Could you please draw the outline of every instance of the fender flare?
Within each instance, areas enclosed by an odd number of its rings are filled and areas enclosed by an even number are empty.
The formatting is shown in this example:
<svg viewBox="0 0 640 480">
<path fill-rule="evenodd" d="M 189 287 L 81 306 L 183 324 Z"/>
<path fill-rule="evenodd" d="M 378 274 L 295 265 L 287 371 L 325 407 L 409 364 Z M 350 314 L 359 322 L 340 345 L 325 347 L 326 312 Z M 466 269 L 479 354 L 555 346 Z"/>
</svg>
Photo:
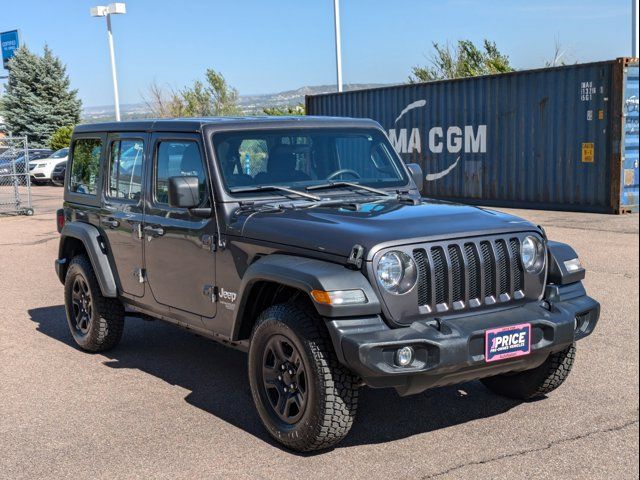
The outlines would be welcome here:
<svg viewBox="0 0 640 480">
<path fill-rule="evenodd" d="M 336 318 L 377 315 L 381 312 L 380 302 L 375 292 L 366 278 L 361 271 L 348 269 L 343 265 L 320 260 L 291 255 L 271 254 L 260 259 L 250 265 L 243 276 L 239 291 L 240 301 L 234 315 L 233 339 L 238 335 L 252 287 L 259 281 L 270 281 L 298 289 L 308 294 L 319 315 L 329 318 Z M 367 297 L 367 303 L 355 305 L 327 305 L 314 302 L 310 295 L 312 290 L 332 291 L 337 290 L 352 290 L 361 289 Z"/>
<path fill-rule="evenodd" d="M 67 264 L 63 268 L 59 269 L 60 280 L 64 283 L 64 277 L 70 260 L 65 251 L 65 238 L 73 238 L 81 241 L 86 250 L 95 273 L 103 296 L 113 298 L 118 297 L 118 290 L 114 274 L 103 246 L 101 246 L 100 232 L 96 227 L 90 224 L 78 222 L 72 222 L 65 224 L 62 230 L 58 258 L 58 264 Z"/>
<path fill-rule="evenodd" d="M 572 247 L 564 243 L 552 241 L 547 241 L 548 257 L 548 273 L 547 282 L 559 285 L 566 285 L 580 281 L 585 278 L 585 271 L 583 267 L 578 270 L 573 272 L 569 272 L 566 267 L 564 262 L 572 259 L 579 258 L 578 255 Z"/>
</svg>

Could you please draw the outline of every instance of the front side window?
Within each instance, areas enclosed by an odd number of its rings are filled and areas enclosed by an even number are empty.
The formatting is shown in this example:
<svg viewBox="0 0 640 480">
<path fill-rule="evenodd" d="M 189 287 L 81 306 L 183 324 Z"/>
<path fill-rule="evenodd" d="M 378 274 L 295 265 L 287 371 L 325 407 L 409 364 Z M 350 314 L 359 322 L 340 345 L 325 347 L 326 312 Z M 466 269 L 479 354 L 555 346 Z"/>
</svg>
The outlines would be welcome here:
<svg viewBox="0 0 640 480">
<path fill-rule="evenodd" d="M 275 185 L 302 188 L 334 181 L 346 181 L 379 188 L 407 185 L 408 180 L 397 156 L 392 153 L 392 149 L 383 133 L 377 130 L 347 128 L 342 129 L 314 128 L 310 129 L 290 129 L 254 130 L 214 134 L 213 141 L 217 160 L 227 188 L 233 194 L 234 189 L 247 191 L 246 187 Z"/>
<path fill-rule="evenodd" d="M 71 163 L 71 171 L 69 181 L 69 189 L 71 192 L 91 195 L 96 195 L 97 182 L 102 148 L 102 142 L 100 139 L 88 138 L 74 140 L 73 147 L 73 157 Z"/>
<path fill-rule="evenodd" d="M 122 140 L 114 141 L 111 145 L 108 182 L 107 191 L 107 196 L 113 198 L 131 200 L 137 200 L 140 198 L 143 173 L 142 165 L 144 153 L 144 145 L 142 140 L 137 139 L 133 140 Z"/>
<path fill-rule="evenodd" d="M 154 191 L 156 204 L 168 204 L 168 181 L 170 177 L 181 176 L 197 176 L 199 180 L 200 201 L 202 206 L 206 201 L 207 197 L 206 192 L 206 178 L 204 166 L 199 148 L 198 143 L 193 141 L 174 140 L 170 141 L 161 141 L 158 145 L 155 168 Z"/>
</svg>

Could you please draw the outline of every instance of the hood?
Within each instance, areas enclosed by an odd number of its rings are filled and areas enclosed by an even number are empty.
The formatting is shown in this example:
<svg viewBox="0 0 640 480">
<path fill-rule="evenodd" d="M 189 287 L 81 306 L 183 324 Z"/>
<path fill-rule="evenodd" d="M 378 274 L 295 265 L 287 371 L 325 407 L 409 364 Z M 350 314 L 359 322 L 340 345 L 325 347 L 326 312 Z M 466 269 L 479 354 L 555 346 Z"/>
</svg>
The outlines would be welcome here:
<svg viewBox="0 0 640 480">
<path fill-rule="evenodd" d="M 235 216 L 230 223 L 231 230 L 244 237 L 344 256 L 348 256 L 355 244 L 363 245 L 369 258 L 371 251 L 375 246 L 413 243 L 427 241 L 430 237 L 439 238 L 481 235 L 511 231 L 538 230 L 533 224 L 520 218 L 500 212 L 442 201 L 424 199 L 418 204 L 411 204 L 396 199 L 355 204 L 349 207 L 337 205 L 319 206 L 308 208 L 285 208 L 260 211 L 248 211 Z"/>
<path fill-rule="evenodd" d="M 43 164 L 59 163 L 67 161 L 67 157 L 62 157 L 58 158 L 46 157 L 48 158 L 43 158 L 34 160 L 30 160 L 29 163 L 30 165 Z"/>
</svg>

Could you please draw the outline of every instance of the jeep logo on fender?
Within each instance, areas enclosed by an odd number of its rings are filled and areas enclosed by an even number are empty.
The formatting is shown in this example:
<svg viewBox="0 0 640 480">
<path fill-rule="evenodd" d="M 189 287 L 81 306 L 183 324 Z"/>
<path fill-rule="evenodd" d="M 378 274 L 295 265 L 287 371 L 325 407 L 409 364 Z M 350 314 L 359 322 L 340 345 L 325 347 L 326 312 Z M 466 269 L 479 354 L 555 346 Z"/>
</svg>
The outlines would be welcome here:
<svg viewBox="0 0 640 480">
<path fill-rule="evenodd" d="M 234 303 L 237 298 L 237 293 L 228 291 L 221 288 L 219 293 L 220 297 L 222 300 L 226 300 L 231 302 Z"/>
<path fill-rule="evenodd" d="M 394 122 L 394 128 L 389 129 L 388 134 L 390 142 L 396 151 L 400 154 L 427 151 L 436 154 L 445 152 L 454 154 L 465 153 L 486 153 L 487 133 L 487 124 L 481 124 L 476 126 L 470 125 L 441 127 L 436 125 L 423 133 L 417 127 L 409 128 L 396 128 L 399 121 L 403 116 L 412 110 L 426 106 L 426 100 L 418 100 L 404 108 Z M 444 177 L 458 165 L 461 156 L 458 156 L 453 164 L 443 171 L 429 174 L 425 177 L 428 182 Z"/>
</svg>

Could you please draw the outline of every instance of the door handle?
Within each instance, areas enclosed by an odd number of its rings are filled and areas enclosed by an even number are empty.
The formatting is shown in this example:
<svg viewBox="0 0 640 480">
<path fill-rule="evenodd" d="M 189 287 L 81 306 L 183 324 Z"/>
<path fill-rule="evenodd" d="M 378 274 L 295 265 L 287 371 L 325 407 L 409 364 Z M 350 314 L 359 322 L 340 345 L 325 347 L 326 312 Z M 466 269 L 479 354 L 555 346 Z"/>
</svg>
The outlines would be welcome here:
<svg viewBox="0 0 640 480">
<path fill-rule="evenodd" d="M 102 223 L 110 228 L 116 228 L 120 225 L 119 221 L 113 218 L 102 218 Z"/>
<path fill-rule="evenodd" d="M 143 230 L 149 235 L 149 238 L 162 236 L 165 232 L 163 228 L 159 226 L 157 227 L 149 226 L 145 226 Z"/>
</svg>

